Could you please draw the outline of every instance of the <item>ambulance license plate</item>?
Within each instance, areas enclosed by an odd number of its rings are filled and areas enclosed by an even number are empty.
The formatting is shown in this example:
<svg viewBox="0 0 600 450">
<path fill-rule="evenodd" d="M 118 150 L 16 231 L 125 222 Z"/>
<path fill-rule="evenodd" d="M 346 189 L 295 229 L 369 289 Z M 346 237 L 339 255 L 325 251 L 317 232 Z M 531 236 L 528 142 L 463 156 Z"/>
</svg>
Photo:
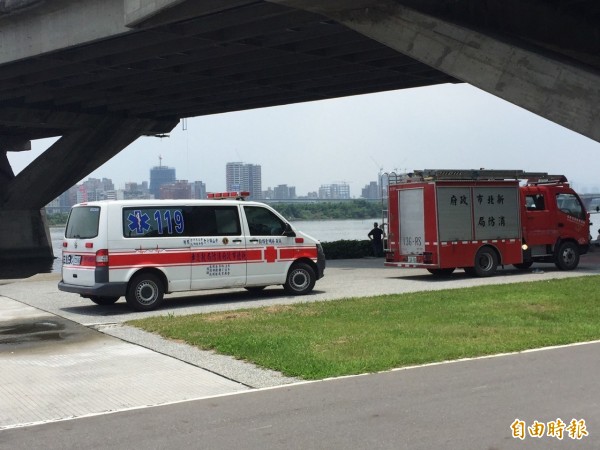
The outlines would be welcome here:
<svg viewBox="0 0 600 450">
<path fill-rule="evenodd" d="M 81 255 L 65 255 L 63 259 L 63 263 L 69 265 L 80 265 L 81 263 Z"/>
</svg>

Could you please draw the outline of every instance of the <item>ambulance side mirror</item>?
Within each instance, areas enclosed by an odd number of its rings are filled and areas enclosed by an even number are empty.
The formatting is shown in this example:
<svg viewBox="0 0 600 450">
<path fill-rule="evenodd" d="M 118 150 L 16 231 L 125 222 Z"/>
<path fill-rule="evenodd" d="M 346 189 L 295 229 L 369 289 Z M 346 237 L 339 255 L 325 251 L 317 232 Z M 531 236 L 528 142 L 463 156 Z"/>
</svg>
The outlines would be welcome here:
<svg viewBox="0 0 600 450">
<path fill-rule="evenodd" d="M 283 231 L 283 236 L 290 237 L 296 237 L 296 234 L 289 223 L 286 223 L 285 226 L 284 233 Z"/>
</svg>

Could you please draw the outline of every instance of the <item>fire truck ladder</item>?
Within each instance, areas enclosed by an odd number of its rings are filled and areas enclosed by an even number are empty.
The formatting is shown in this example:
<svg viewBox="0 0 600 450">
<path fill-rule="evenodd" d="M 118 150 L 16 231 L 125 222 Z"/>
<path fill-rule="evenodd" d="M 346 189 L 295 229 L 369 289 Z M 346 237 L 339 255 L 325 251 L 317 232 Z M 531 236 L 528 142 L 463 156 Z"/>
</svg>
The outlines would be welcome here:
<svg viewBox="0 0 600 450">
<path fill-rule="evenodd" d="M 407 176 L 409 181 L 427 181 L 448 180 L 465 181 L 474 180 L 478 181 L 489 180 L 527 180 L 527 184 L 542 184 L 567 182 L 567 178 L 563 175 L 550 175 L 544 172 L 526 172 L 522 170 L 487 170 L 483 169 L 477 170 L 435 169 L 427 169 L 423 170 L 416 170 Z"/>
<path fill-rule="evenodd" d="M 384 232 L 383 247 L 384 245 L 384 253 L 389 250 L 387 237 L 389 233 L 388 188 L 389 185 L 396 184 L 407 178 L 407 174 L 398 174 L 394 172 L 386 172 L 380 175 L 382 213 L 381 228 Z"/>
</svg>

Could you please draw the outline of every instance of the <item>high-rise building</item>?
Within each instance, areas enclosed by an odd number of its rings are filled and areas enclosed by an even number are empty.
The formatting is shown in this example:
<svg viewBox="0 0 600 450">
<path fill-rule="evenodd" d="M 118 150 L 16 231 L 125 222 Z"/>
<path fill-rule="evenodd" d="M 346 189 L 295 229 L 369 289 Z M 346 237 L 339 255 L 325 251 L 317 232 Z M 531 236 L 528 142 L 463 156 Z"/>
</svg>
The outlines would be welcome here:
<svg viewBox="0 0 600 450">
<path fill-rule="evenodd" d="M 262 199 L 262 188 L 261 165 L 245 164 L 241 162 L 231 162 L 226 164 L 226 187 L 227 191 L 250 191 L 250 199 Z"/>
<path fill-rule="evenodd" d="M 350 189 L 348 183 L 340 183 L 338 184 L 322 185 L 319 189 L 319 198 L 324 199 L 350 199 Z"/>
<path fill-rule="evenodd" d="M 166 166 L 162 166 L 162 159 L 163 158 L 159 157 L 159 165 L 152 168 L 150 172 L 150 192 L 156 199 L 160 198 L 160 186 L 167 184 L 175 183 L 176 179 L 176 172 L 175 168 L 171 168 Z"/>
<path fill-rule="evenodd" d="M 207 199 L 206 185 L 204 182 L 200 181 L 195 181 L 191 186 L 191 198 L 196 199 Z"/>
<path fill-rule="evenodd" d="M 295 199 L 296 197 L 295 187 L 289 187 L 285 184 L 279 185 L 274 188 L 273 193 L 273 199 L 280 200 L 284 200 Z"/>
<path fill-rule="evenodd" d="M 243 176 L 244 168 L 244 163 L 240 162 L 230 162 L 226 164 L 226 191 L 238 191 L 243 190 L 244 174 Z"/>
<path fill-rule="evenodd" d="M 362 189 L 362 193 L 361 197 L 365 199 L 380 199 L 381 197 L 379 190 L 379 186 L 377 182 L 375 181 L 371 181 L 369 185 L 367 185 Z"/>
</svg>

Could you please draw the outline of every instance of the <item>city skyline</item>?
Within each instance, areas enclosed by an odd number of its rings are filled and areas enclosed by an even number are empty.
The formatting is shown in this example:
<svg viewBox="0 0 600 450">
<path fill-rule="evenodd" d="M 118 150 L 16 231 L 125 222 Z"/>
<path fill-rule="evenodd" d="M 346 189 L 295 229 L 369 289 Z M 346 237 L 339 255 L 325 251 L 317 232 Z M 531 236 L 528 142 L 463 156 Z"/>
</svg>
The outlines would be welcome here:
<svg viewBox="0 0 600 450">
<path fill-rule="evenodd" d="M 202 180 L 179 180 L 176 175 L 176 168 L 162 165 L 162 157 L 158 166 L 150 167 L 150 181 L 146 180 L 126 182 L 124 189 L 116 189 L 112 179 L 106 177 L 98 178 L 90 177 L 73 186 L 48 204 L 47 208 L 52 211 L 62 211 L 78 203 L 102 200 L 144 199 L 206 199 L 208 191 L 206 185 Z M 250 192 L 249 200 L 285 200 L 306 199 L 339 200 L 350 199 L 350 187 L 346 184 L 324 184 L 319 187 L 318 192 L 310 192 L 305 195 L 296 195 L 296 187 L 283 184 L 263 189 L 260 183 L 261 175 L 260 165 L 246 164 L 238 162 L 230 162 L 226 164 L 225 172 L 227 191 Z M 360 198 L 371 199 L 377 199 L 380 188 L 373 189 L 374 181 L 362 189 Z"/>
</svg>

